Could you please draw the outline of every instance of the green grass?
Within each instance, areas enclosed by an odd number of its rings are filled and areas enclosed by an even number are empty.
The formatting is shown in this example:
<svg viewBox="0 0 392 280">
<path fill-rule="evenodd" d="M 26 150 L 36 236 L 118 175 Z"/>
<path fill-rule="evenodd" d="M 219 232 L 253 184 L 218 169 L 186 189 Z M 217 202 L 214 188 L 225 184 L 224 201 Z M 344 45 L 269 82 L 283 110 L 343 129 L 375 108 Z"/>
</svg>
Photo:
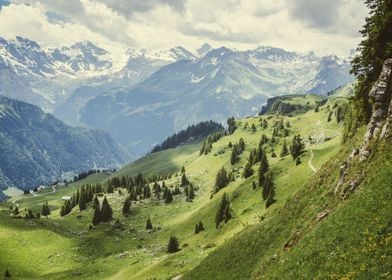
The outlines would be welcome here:
<svg viewBox="0 0 392 280">
<path fill-rule="evenodd" d="M 341 126 L 334 120 L 327 122 L 331 100 L 317 112 L 312 111 L 293 117 L 262 116 L 268 119 L 269 127 L 262 130 L 259 117 L 238 120 L 238 128 L 234 134 L 222 138 L 214 144 L 212 152 L 205 156 L 199 156 L 200 141 L 172 149 L 148 155 L 119 170 L 114 176 L 135 175 L 141 172 L 146 176 L 167 173 L 175 175 L 166 181 L 167 186 L 178 184 L 181 177 L 176 175 L 184 165 L 188 177 L 198 189 L 194 202 L 186 202 L 184 195 L 176 196 L 173 203 L 167 205 L 153 198 L 132 204 L 130 216 L 126 217 L 121 214 L 122 204 L 126 196 L 124 191 L 106 195 L 114 211 L 114 217 L 122 223 L 122 229 L 115 229 L 112 223 L 102 224 L 89 231 L 92 218 L 92 210 L 79 211 L 76 207 L 68 216 L 59 217 L 59 208 L 62 204 L 61 197 L 72 193 L 83 184 L 105 182 L 109 177 L 104 174 L 95 174 L 83 180 L 39 197 L 28 195 L 15 197 L 0 205 L 0 250 L 5 253 L 0 258 L 0 267 L 8 267 L 16 278 L 78 279 L 169 279 L 178 275 L 185 275 L 185 279 L 237 279 L 260 278 L 267 269 L 272 276 L 285 270 L 285 266 L 274 266 L 273 256 L 281 257 L 283 244 L 298 230 L 303 237 L 308 232 L 314 232 L 314 216 L 326 207 L 338 204 L 329 194 L 334 185 L 340 161 L 349 151 L 340 149 L 341 139 Z M 274 176 L 277 202 L 266 210 L 261 195 L 261 188 L 252 189 L 252 182 L 257 180 L 257 164 L 253 167 L 255 174 L 245 180 L 241 175 L 251 149 L 256 148 L 262 134 L 271 137 L 274 118 L 283 118 L 291 123 L 291 132 L 287 139 L 289 144 L 294 134 L 300 133 L 306 141 L 306 152 L 301 156 L 302 164 L 296 166 L 290 156 L 271 158 L 271 148 L 279 155 L 282 139 L 277 138 L 277 143 L 265 146 Z M 38 212 L 47 200 L 52 211 L 51 217 L 32 221 L 12 218 L 8 209 L 13 201 L 19 202 L 23 217 L 25 207 Z M 234 218 L 219 229 L 215 228 L 215 215 L 224 191 L 229 195 Z M 236 174 L 236 180 L 212 197 L 216 172 L 223 166 Z M 229 142 L 236 143 L 241 137 L 245 140 L 246 148 L 238 163 L 231 167 Z M 177 236 L 181 245 L 181 251 L 175 254 L 166 254 L 166 245 L 171 235 Z M 207 230 L 194 235 L 194 225 L 202 220 Z M 315 175 L 308 165 L 311 150 L 315 153 L 311 163 L 320 171 Z M 145 223 L 149 216 L 156 230 L 149 232 L 145 230 Z M 256 124 L 257 130 L 254 134 L 250 128 L 252 124 Z M 18 248 L 19 242 L 26 242 L 26 247 Z"/>
</svg>

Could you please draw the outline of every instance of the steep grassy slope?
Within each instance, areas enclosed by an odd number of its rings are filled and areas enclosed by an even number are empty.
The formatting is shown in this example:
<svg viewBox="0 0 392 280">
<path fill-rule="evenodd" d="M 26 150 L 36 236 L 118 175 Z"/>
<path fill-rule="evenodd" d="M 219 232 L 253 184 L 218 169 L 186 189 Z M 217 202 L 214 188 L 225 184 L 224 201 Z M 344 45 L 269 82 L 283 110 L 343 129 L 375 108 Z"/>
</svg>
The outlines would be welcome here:
<svg viewBox="0 0 392 280">
<path fill-rule="evenodd" d="M 9 267 L 16 277 L 61 279 L 75 277 L 82 279 L 169 279 L 178 275 L 191 279 L 246 279 L 253 273 L 257 276 L 256 269 L 260 260 L 260 243 L 264 249 L 271 243 L 271 252 L 264 257 L 269 256 L 286 241 L 286 235 L 266 231 L 270 235 L 258 234 L 259 227 L 274 228 L 273 217 L 288 211 L 286 201 L 298 200 L 298 213 L 302 209 L 300 201 L 306 205 L 312 201 L 298 196 L 314 173 L 312 167 L 318 169 L 338 151 L 340 142 L 340 125 L 334 120 L 327 122 L 332 102 L 320 108 L 319 112 L 312 111 L 295 117 L 278 117 L 290 122 L 290 133 L 287 139 L 289 143 L 294 134 L 300 133 L 307 143 L 306 150 L 301 159 L 303 164 L 296 165 L 290 156 L 271 158 L 272 152 L 280 153 L 282 138 L 276 137 L 276 143 L 269 142 L 265 146 L 276 186 L 276 203 L 266 210 L 260 188 L 252 189 L 252 182 L 257 180 L 258 163 L 253 167 L 255 174 L 245 180 L 241 176 L 250 151 L 258 145 L 261 135 L 265 134 L 271 138 L 275 116 L 263 116 L 268 122 L 268 128 L 260 127 L 260 117 L 237 121 L 238 128 L 234 134 L 223 137 L 213 145 L 212 152 L 207 155 L 199 156 L 200 142 L 148 155 L 117 172 L 114 176 L 133 175 L 142 172 L 147 175 L 179 172 L 184 165 L 188 177 L 198 189 L 194 202 L 186 202 L 183 195 L 175 196 L 174 201 L 168 205 L 154 198 L 133 203 L 129 217 L 122 216 L 121 209 L 127 191 L 106 195 L 114 211 L 114 217 L 119 219 L 121 226 L 114 223 L 102 224 L 89 230 L 93 214 L 90 206 L 85 211 L 79 211 L 77 207 L 68 215 L 61 218 L 58 211 L 61 204 L 61 197 L 66 194 L 70 195 L 82 183 L 104 182 L 108 179 L 101 174 L 96 174 L 85 181 L 40 197 L 27 197 L 17 198 L 23 216 L 25 207 L 38 211 L 44 201 L 48 201 L 52 213 L 49 219 L 43 218 L 36 220 L 15 219 L 11 217 L 9 207 L 12 201 L 2 204 L 0 231 L 0 251 L 4 252 L 0 258 L 0 267 Z M 224 192 L 229 195 L 234 218 L 219 229 L 215 229 L 215 215 Z M 211 197 L 217 171 L 223 166 L 235 174 L 236 180 Z M 229 142 L 236 143 L 242 137 L 245 141 L 245 150 L 238 163 L 231 167 Z M 181 245 L 181 251 L 174 254 L 166 254 L 167 243 L 171 235 L 177 236 Z M 294 226 L 285 215 L 277 228 L 290 233 Z M 207 231 L 194 235 L 194 227 L 199 221 L 203 221 Z M 155 229 L 151 231 L 144 230 L 147 217 L 151 218 Z M 179 184 L 180 177 L 175 175 L 166 181 L 166 185 Z M 36 246 L 41 247 L 30 257 L 27 249 L 32 249 Z M 29 245 L 24 248 L 16 248 L 21 241 Z M 256 132 L 251 130 L 252 123 L 257 127 Z M 215 267 L 222 264 L 219 270 Z"/>
<path fill-rule="evenodd" d="M 390 142 L 379 147 L 373 160 L 367 167 L 367 178 L 358 191 L 348 201 L 343 201 L 333 194 L 338 177 L 339 163 L 351 150 L 343 149 L 320 170 L 314 178 L 306 184 L 280 209 L 271 209 L 263 222 L 247 229 L 231 241 L 219 248 L 202 262 L 199 266 L 185 276 L 184 279 L 356 279 L 390 279 L 391 275 L 392 253 L 390 245 L 392 234 L 390 213 L 392 213 L 390 183 L 390 172 L 392 156 Z M 330 214 L 318 222 L 317 216 L 322 213 Z M 365 168 L 364 164 L 357 168 Z M 217 269 L 222 266 L 226 269 Z"/>
</svg>

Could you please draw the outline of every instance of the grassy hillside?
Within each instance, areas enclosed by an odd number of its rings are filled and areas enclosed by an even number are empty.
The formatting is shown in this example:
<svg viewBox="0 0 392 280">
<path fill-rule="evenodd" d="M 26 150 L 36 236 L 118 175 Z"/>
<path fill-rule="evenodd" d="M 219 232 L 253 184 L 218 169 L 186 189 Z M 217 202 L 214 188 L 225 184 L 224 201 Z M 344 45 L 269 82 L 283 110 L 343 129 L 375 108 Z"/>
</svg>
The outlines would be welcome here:
<svg viewBox="0 0 392 280">
<path fill-rule="evenodd" d="M 330 100 L 317 111 L 313 110 L 293 117 L 279 116 L 266 116 L 243 119 L 236 122 L 238 128 L 232 135 L 224 136 L 216 142 L 208 155 L 199 156 L 200 142 L 171 149 L 149 155 L 119 170 L 114 176 L 135 176 L 140 172 L 147 176 L 168 173 L 173 176 L 165 181 L 167 186 L 179 185 L 181 166 L 185 167 L 187 177 L 196 187 L 196 198 L 191 202 L 187 202 L 183 194 L 174 197 L 174 201 L 168 205 L 154 197 L 132 203 L 131 212 L 128 217 L 122 215 L 121 209 L 126 196 L 126 189 L 106 195 L 114 211 L 114 218 L 120 221 L 97 225 L 89 230 L 93 213 L 91 206 L 81 212 L 76 206 L 72 212 L 64 217 L 60 217 L 59 208 L 62 204 L 61 197 L 72 193 L 83 184 L 101 182 L 105 184 L 109 178 L 102 174 L 96 174 L 76 183 L 39 197 L 27 196 L 16 197 L 0 205 L 0 252 L 0 267 L 9 267 L 12 274 L 19 278 L 40 278 L 61 279 L 73 277 L 83 279 L 168 279 L 181 275 L 186 279 L 234 279 L 263 278 L 267 270 L 272 280 L 276 275 L 305 276 L 313 275 L 317 263 L 310 264 L 307 259 L 322 252 L 328 252 L 328 237 L 315 252 L 313 246 L 323 235 L 333 236 L 333 223 L 327 224 L 341 211 L 350 211 L 343 207 L 355 202 L 355 197 L 343 203 L 332 195 L 340 161 L 350 151 L 341 147 L 341 126 L 334 117 L 328 118 L 334 111 L 335 103 L 345 103 L 343 98 Z M 282 120 L 289 132 L 286 139 L 289 144 L 293 136 L 300 133 L 306 144 L 305 152 L 301 157 L 301 164 L 296 165 L 290 155 L 279 157 L 284 137 L 278 136 L 264 145 L 276 187 L 275 203 L 267 210 L 261 195 L 261 187 L 253 189 L 252 183 L 257 181 L 258 163 L 253 166 L 254 174 L 245 179 L 241 176 L 251 150 L 257 147 L 263 133 L 270 139 L 274 131 L 273 122 Z M 19 204 L 22 217 L 25 213 L 24 208 L 38 211 L 46 200 L 53 213 L 47 218 L 30 220 L 16 219 L 10 215 L 9 206 Z M 217 230 L 214 219 L 224 192 L 229 195 L 233 218 Z M 236 180 L 212 196 L 216 174 L 222 166 L 234 174 Z M 245 150 L 234 165 L 230 164 L 231 149 L 229 143 L 237 143 L 241 137 L 245 140 Z M 167 243 L 171 235 L 177 236 L 182 249 L 174 254 L 166 254 Z M 327 209 L 331 214 L 321 222 L 314 221 L 318 214 Z M 194 229 L 199 220 L 204 223 L 206 230 L 196 235 Z M 145 230 L 146 221 L 150 216 L 154 230 Z M 321 279 L 330 272 L 326 270 L 318 272 Z M 263 129 L 261 120 L 267 120 L 268 126 Z M 297 246 L 304 246 L 302 251 L 296 251 Z M 344 222 L 335 218 L 338 225 Z M 379 217 L 384 220 L 383 211 Z M 21 243 L 27 245 L 20 248 Z"/>
</svg>

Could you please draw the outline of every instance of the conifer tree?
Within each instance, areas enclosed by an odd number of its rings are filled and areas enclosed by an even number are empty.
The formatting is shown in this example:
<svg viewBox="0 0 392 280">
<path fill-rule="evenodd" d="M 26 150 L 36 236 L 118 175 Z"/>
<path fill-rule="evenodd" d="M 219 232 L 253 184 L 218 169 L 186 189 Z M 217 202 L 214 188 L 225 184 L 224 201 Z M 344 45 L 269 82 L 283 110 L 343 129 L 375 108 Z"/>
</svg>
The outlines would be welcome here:
<svg viewBox="0 0 392 280">
<path fill-rule="evenodd" d="M 102 219 L 101 211 L 99 207 L 96 207 L 94 210 L 94 212 L 92 222 L 93 225 L 99 225 L 97 224 L 101 223 Z"/>
<path fill-rule="evenodd" d="M 146 230 L 150 230 L 154 228 L 153 227 L 150 217 L 149 216 L 146 222 Z"/>
<path fill-rule="evenodd" d="M 46 218 L 49 214 L 50 216 L 50 210 L 48 204 L 48 202 L 47 202 L 43 204 L 42 207 L 41 212 L 42 216 L 46 216 Z"/>
<path fill-rule="evenodd" d="M 257 131 L 255 124 L 252 124 L 251 129 L 253 134 L 254 133 Z"/>
<path fill-rule="evenodd" d="M 198 222 L 195 226 L 195 234 L 199 234 L 198 233 L 205 230 L 204 225 L 200 220 L 199 223 Z"/>
<path fill-rule="evenodd" d="M 239 140 L 238 146 L 239 148 L 239 152 L 242 153 L 245 149 L 245 142 L 243 138 L 241 137 Z"/>
<path fill-rule="evenodd" d="M 265 177 L 264 183 L 263 186 L 263 190 L 262 195 L 263 193 L 263 199 L 266 200 L 266 208 L 267 208 L 277 200 L 274 199 L 275 193 L 274 184 L 272 178 L 272 173 L 270 172 L 268 172 Z"/>
<path fill-rule="evenodd" d="M 80 211 L 85 210 L 87 206 L 87 201 L 86 192 L 84 188 L 84 186 L 82 186 L 81 190 L 78 204 Z"/>
<path fill-rule="evenodd" d="M 293 160 L 295 160 L 303 153 L 305 146 L 303 142 L 302 143 L 302 139 L 299 134 L 293 137 L 292 144 L 290 147 L 290 152 L 293 158 Z"/>
<path fill-rule="evenodd" d="M 284 157 L 289 154 L 289 149 L 288 151 L 287 143 L 286 139 L 283 139 L 281 153 L 280 152 L 280 157 Z"/>
<path fill-rule="evenodd" d="M 99 200 L 97 196 L 95 196 L 92 206 L 93 209 L 100 208 L 100 204 Z"/>
<path fill-rule="evenodd" d="M 251 177 L 249 176 L 253 175 L 253 171 L 251 162 L 247 161 L 249 162 L 245 165 L 243 173 L 243 177 L 246 178 Z"/>
<path fill-rule="evenodd" d="M 167 252 L 170 253 L 174 253 L 178 251 L 179 251 L 179 244 L 178 240 L 175 236 L 171 236 L 169 240 L 168 246 L 167 248 Z"/>
<path fill-rule="evenodd" d="M 106 197 L 107 196 L 105 196 L 102 203 L 101 212 L 101 218 L 102 222 L 107 222 L 111 220 L 112 220 L 113 211 Z"/>
<path fill-rule="evenodd" d="M 65 207 L 63 204 L 60 209 L 60 216 L 62 217 L 66 215 L 65 211 Z"/>
<path fill-rule="evenodd" d="M 122 210 L 123 215 L 125 215 L 129 214 L 131 205 L 131 201 L 130 197 L 127 197 L 124 202 Z"/>
<path fill-rule="evenodd" d="M 13 211 L 13 214 L 16 215 L 14 216 L 19 215 L 19 210 L 18 206 L 16 206 Z"/>
<path fill-rule="evenodd" d="M 215 193 L 219 191 L 221 189 L 227 186 L 229 182 L 226 169 L 223 166 L 218 172 L 216 176 L 215 185 Z"/>
<path fill-rule="evenodd" d="M 187 199 L 185 200 L 190 201 L 191 201 L 195 198 L 195 194 L 194 189 L 192 185 L 189 185 L 185 187 L 185 192 Z"/>
<path fill-rule="evenodd" d="M 262 155 L 264 156 L 262 156 L 259 168 L 258 176 L 258 180 L 259 186 L 262 186 L 264 184 L 265 176 L 265 175 L 269 168 L 269 166 L 267 158 L 265 154 Z"/>
<path fill-rule="evenodd" d="M 186 170 L 185 172 L 185 167 L 183 166 L 182 165 L 181 174 L 185 174 Z"/>
<path fill-rule="evenodd" d="M 215 218 L 216 228 L 218 228 L 223 221 L 226 223 L 230 220 L 232 216 L 230 207 L 230 203 L 227 195 L 224 193 L 222 197 L 221 203 L 219 207 L 218 211 Z"/>
<path fill-rule="evenodd" d="M 170 189 L 166 188 L 167 191 L 166 192 L 165 199 L 165 203 L 168 204 L 172 202 L 173 200 L 173 198 L 172 193 Z"/>
<path fill-rule="evenodd" d="M 12 278 L 12 276 L 8 268 L 7 268 L 4 275 L 4 279 L 7 280 Z"/>
<path fill-rule="evenodd" d="M 232 165 L 234 165 L 239 159 L 240 149 L 238 145 L 236 144 L 235 143 L 232 149 L 231 158 L 230 160 Z"/>
<path fill-rule="evenodd" d="M 183 187 L 190 184 L 190 183 L 185 174 L 183 174 L 181 178 L 181 186 Z"/>
</svg>

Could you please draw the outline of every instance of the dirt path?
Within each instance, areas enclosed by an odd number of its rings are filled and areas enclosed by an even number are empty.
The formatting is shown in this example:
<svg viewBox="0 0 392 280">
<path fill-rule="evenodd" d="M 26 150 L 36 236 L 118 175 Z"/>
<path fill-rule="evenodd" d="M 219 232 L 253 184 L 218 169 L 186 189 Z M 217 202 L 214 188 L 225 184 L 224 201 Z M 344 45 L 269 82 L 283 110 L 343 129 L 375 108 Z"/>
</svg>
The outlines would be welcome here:
<svg viewBox="0 0 392 280">
<path fill-rule="evenodd" d="M 314 158 L 314 154 L 312 149 L 310 149 L 310 155 L 311 155 L 309 159 L 308 164 L 309 168 L 314 172 L 317 172 L 317 170 L 312 164 L 312 159 Z"/>
</svg>

